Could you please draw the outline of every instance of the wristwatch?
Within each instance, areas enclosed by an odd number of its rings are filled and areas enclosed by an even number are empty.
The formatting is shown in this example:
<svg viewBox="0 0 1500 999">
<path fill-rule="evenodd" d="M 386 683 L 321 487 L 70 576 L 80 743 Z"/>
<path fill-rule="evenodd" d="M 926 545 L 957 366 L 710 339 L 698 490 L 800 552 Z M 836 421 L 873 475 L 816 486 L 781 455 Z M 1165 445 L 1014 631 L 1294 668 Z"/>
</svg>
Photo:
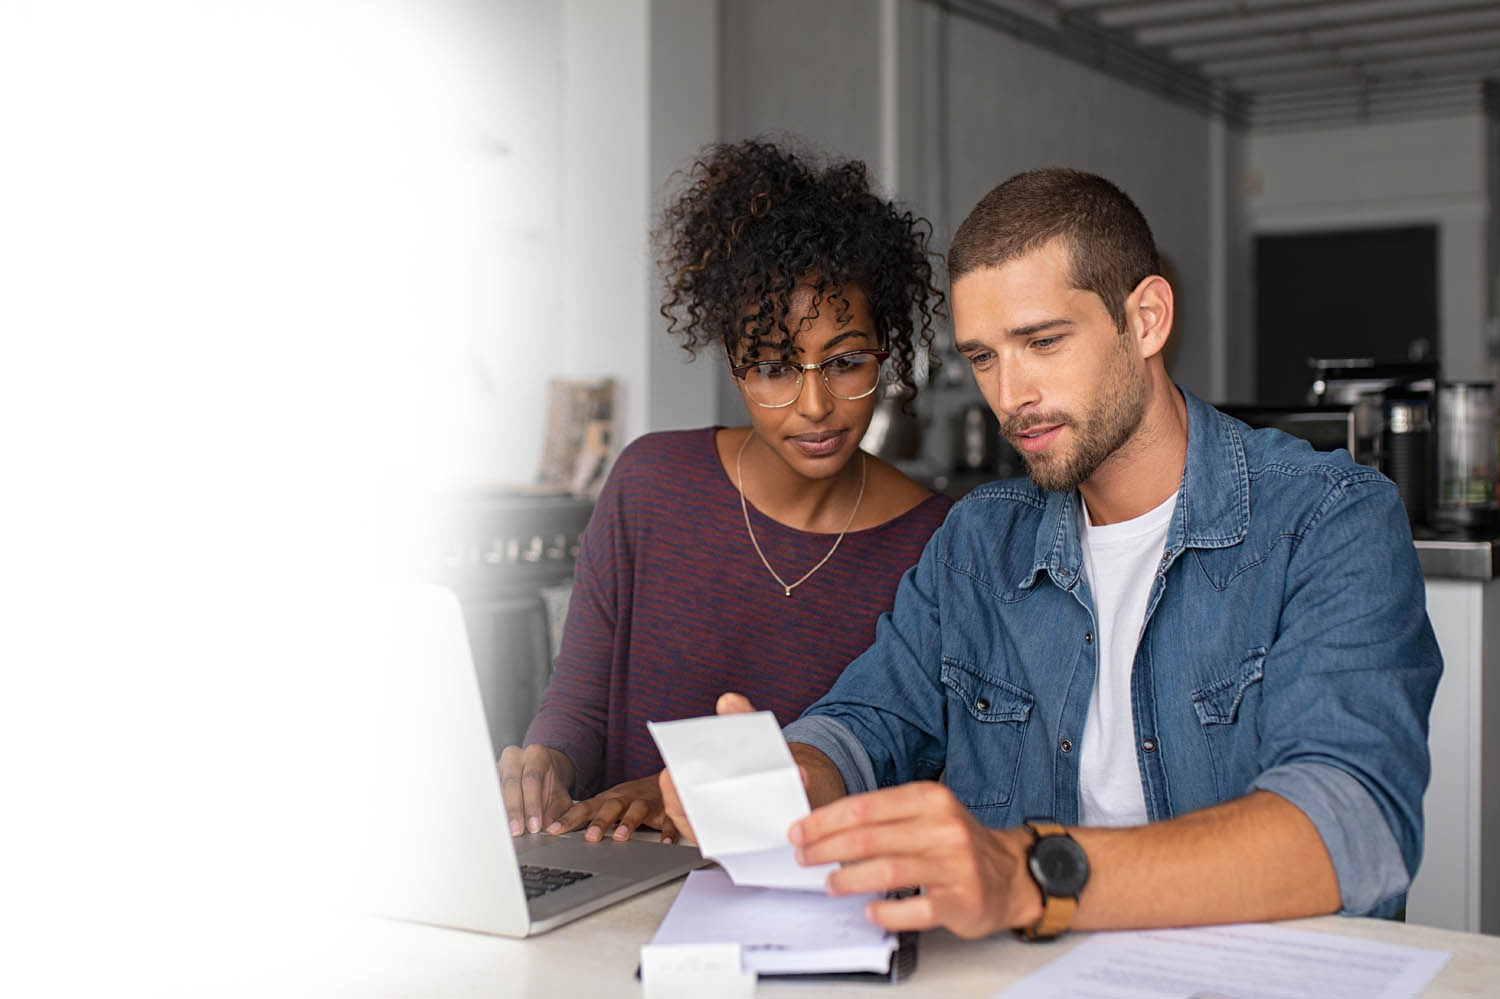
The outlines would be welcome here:
<svg viewBox="0 0 1500 999">
<path fill-rule="evenodd" d="M 1017 934 L 1028 940 L 1052 939 L 1065 931 L 1071 923 L 1089 874 L 1088 859 L 1083 849 L 1054 819 L 1027 819 L 1024 824 L 1035 837 L 1028 851 L 1028 868 L 1042 893 L 1043 911 L 1041 918 L 1035 925 L 1016 929 Z"/>
</svg>

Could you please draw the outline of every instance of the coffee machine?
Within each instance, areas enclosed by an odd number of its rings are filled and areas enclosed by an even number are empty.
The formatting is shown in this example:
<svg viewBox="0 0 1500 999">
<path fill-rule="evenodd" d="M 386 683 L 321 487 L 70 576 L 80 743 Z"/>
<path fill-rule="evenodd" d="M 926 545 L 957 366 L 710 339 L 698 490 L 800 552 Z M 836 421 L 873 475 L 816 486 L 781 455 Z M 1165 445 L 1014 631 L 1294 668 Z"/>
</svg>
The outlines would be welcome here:
<svg viewBox="0 0 1500 999">
<path fill-rule="evenodd" d="M 1436 422 L 1437 365 L 1431 361 L 1384 360 L 1375 358 L 1309 358 L 1310 383 L 1303 405 L 1228 406 L 1222 409 L 1252 426 L 1276 428 L 1302 438 L 1319 450 L 1347 449 L 1355 461 L 1380 470 L 1396 483 L 1413 527 L 1428 525 L 1436 496 Z"/>
</svg>

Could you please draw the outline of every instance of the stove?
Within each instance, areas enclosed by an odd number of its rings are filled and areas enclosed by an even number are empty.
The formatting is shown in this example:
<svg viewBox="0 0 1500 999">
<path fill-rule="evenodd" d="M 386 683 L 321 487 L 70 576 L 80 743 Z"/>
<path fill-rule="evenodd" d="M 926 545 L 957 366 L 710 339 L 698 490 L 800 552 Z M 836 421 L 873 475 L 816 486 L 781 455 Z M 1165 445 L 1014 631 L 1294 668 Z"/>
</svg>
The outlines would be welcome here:
<svg viewBox="0 0 1500 999">
<path fill-rule="evenodd" d="M 498 489 L 470 491 L 441 498 L 430 533 L 418 560 L 421 577 L 453 589 L 462 604 L 495 754 L 508 745 L 518 744 L 544 692 L 560 637 L 581 535 L 594 506 L 591 500 L 558 493 Z"/>
</svg>

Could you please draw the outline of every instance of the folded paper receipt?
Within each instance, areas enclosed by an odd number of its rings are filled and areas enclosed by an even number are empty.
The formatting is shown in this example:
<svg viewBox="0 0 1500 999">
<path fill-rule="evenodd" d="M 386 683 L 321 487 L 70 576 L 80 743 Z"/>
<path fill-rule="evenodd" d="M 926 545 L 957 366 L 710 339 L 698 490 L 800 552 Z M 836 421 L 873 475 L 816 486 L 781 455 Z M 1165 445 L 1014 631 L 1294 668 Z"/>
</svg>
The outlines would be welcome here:
<svg viewBox="0 0 1500 999">
<path fill-rule="evenodd" d="M 799 866 L 787 835 L 790 825 L 811 811 L 799 773 L 773 713 L 763 712 L 719 715 L 647 725 L 670 772 L 703 856 L 718 861 L 736 885 L 823 891 L 827 877 L 838 865 Z"/>
</svg>

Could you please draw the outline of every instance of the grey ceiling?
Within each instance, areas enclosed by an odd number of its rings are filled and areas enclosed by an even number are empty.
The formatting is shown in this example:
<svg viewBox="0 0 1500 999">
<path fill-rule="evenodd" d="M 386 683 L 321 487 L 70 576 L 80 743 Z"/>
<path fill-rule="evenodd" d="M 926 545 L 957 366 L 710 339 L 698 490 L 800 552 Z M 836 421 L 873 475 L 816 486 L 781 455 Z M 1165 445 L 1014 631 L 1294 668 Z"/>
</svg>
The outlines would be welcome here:
<svg viewBox="0 0 1500 999">
<path fill-rule="evenodd" d="M 1021 17 L 1032 24 L 1016 32 L 1116 72 L 1135 61 L 1137 69 L 1257 127 L 1286 127 L 1446 114 L 1482 108 L 1487 79 L 1500 79 L 1500 0 L 977 0 L 939 4 L 1013 30 Z"/>
</svg>

